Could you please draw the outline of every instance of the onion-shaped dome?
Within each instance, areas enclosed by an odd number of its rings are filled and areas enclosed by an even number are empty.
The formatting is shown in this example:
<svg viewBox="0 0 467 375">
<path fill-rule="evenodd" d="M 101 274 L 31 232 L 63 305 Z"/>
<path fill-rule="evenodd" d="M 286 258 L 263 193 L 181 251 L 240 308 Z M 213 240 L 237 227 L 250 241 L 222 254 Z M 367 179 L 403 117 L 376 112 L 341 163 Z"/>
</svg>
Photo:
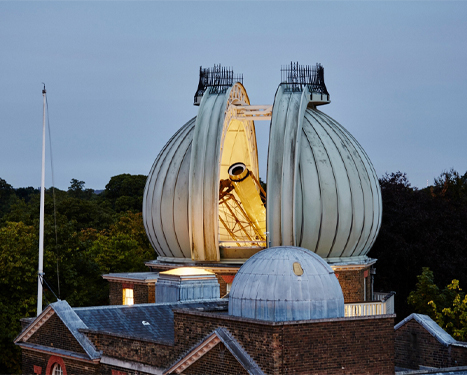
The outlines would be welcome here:
<svg viewBox="0 0 467 375">
<path fill-rule="evenodd" d="M 267 223 L 271 244 L 275 246 L 299 246 L 309 249 L 329 261 L 365 258 L 376 238 L 381 224 L 382 208 L 380 187 L 376 173 L 368 157 L 361 146 L 345 128 L 310 103 L 311 93 L 306 89 L 302 92 L 288 91 L 286 85 L 281 85 L 276 94 L 272 117 L 268 158 L 267 193 Z"/>
<path fill-rule="evenodd" d="M 264 228 L 264 208 L 259 196 L 260 188 L 252 183 L 246 196 L 232 189 L 228 171 L 230 166 L 242 164 L 256 180 L 258 176 L 258 160 L 254 119 L 262 118 L 253 114 L 257 106 L 250 106 L 248 95 L 242 84 L 238 82 L 226 87 L 207 87 L 202 96 L 197 116 L 184 125 L 167 143 L 158 156 L 148 176 L 143 199 L 143 221 L 150 241 L 159 256 L 171 260 L 190 258 L 195 261 L 217 262 L 223 260 L 240 263 L 266 246 L 299 246 L 310 250 L 330 262 L 364 262 L 381 226 L 382 208 L 380 187 L 376 173 L 366 153 L 348 131 L 327 115 L 316 109 L 316 105 L 329 103 L 329 94 L 309 92 L 311 85 L 295 90 L 282 83 L 278 88 L 273 106 L 269 142 L 267 180 L 266 232 Z M 253 211 L 250 204 L 257 193 L 257 203 Z"/>
<path fill-rule="evenodd" d="M 255 254 L 245 262 L 236 275 L 229 294 L 229 315 L 271 321 L 286 321 L 331 318 L 344 317 L 344 298 L 339 282 L 330 266 L 319 256 L 304 248 L 292 247 L 273 247 Z"/>
</svg>

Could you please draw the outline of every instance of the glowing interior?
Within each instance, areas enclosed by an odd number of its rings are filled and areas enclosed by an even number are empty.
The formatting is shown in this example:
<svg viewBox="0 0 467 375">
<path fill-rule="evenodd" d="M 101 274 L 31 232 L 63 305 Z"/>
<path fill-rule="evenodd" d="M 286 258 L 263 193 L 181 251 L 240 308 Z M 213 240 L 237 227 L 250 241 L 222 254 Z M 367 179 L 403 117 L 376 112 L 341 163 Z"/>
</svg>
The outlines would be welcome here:
<svg viewBox="0 0 467 375">
<path fill-rule="evenodd" d="M 178 268 L 167 271 L 160 272 L 160 274 L 172 275 L 181 276 L 185 276 L 206 275 L 213 275 L 214 273 L 207 271 L 203 269 L 190 267 L 180 267 L 182 268 Z"/>
<path fill-rule="evenodd" d="M 265 239 L 260 237 L 257 230 L 249 221 L 241 211 L 245 209 L 238 194 L 233 189 L 230 193 L 235 198 L 224 201 L 221 198 L 219 206 L 219 244 L 221 248 L 255 248 L 260 249 L 265 247 Z M 230 121 L 224 139 L 220 163 L 220 180 L 229 180 L 229 168 L 232 164 L 240 162 L 244 164 L 248 170 L 258 177 L 258 168 L 256 144 L 256 139 L 253 122 L 251 122 L 234 119 Z M 259 189 L 253 188 L 255 194 L 259 195 Z M 235 201 L 240 202 L 239 206 Z"/>
</svg>

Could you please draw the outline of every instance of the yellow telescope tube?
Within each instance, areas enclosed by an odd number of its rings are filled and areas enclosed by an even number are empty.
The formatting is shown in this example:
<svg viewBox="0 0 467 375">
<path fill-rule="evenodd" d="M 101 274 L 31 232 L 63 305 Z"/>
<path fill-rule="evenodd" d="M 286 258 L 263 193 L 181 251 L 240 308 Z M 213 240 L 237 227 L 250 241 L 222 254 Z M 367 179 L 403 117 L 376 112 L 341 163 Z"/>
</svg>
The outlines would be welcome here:
<svg viewBox="0 0 467 375">
<path fill-rule="evenodd" d="M 259 236 L 264 240 L 266 239 L 266 210 L 264 206 L 254 180 L 251 176 L 249 171 L 243 163 L 236 163 L 231 165 L 228 171 L 231 182 L 241 202 L 248 217 L 254 226 Z"/>
</svg>

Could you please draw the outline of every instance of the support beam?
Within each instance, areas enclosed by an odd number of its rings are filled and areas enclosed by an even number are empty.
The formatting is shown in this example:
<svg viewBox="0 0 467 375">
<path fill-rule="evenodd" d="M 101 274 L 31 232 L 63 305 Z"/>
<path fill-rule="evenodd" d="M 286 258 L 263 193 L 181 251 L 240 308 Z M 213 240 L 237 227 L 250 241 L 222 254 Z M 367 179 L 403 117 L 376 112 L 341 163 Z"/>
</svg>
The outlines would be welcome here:
<svg viewBox="0 0 467 375">
<path fill-rule="evenodd" d="M 272 110 L 272 105 L 253 105 L 249 106 L 245 105 L 241 106 L 233 105 L 236 111 L 236 112 L 233 118 L 239 120 L 251 120 L 255 121 L 266 120 L 271 120 Z"/>
</svg>

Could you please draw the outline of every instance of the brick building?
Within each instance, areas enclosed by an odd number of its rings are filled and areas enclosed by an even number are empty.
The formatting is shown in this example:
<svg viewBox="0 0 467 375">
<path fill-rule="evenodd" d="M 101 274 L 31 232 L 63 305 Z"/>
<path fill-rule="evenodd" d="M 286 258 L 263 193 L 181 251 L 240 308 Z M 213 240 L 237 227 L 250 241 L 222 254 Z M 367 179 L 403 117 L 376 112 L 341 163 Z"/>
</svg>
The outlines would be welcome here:
<svg viewBox="0 0 467 375">
<path fill-rule="evenodd" d="M 41 315 L 27 325 L 15 341 L 23 350 L 23 369 L 25 373 L 52 374 L 52 370 L 59 365 L 63 374 L 173 374 L 177 373 L 190 374 L 282 374 L 286 373 L 345 374 L 392 374 L 394 370 L 394 315 L 382 315 L 359 317 L 344 317 L 344 301 L 342 291 L 331 268 L 317 256 L 303 249 L 291 248 L 272 248 L 259 253 L 248 261 L 239 273 L 228 298 L 210 298 L 191 300 L 185 289 L 199 290 L 205 282 L 209 293 L 220 293 L 210 287 L 217 282 L 215 276 L 180 281 L 179 296 L 186 296 L 177 301 L 146 304 L 104 306 L 72 309 L 65 300 L 50 304 Z M 269 296 L 269 302 L 262 306 L 263 297 L 238 305 L 238 295 L 245 301 L 243 289 L 256 285 L 259 294 L 262 285 L 277 279 L 275 288 L 263 288 L 261 292 Z M 159 281 L 161 298 L 172 298 L 173 293 L 165 293 L 173 286 Z M 267 273 L 263 263 L 270 257 L 276 259 Z M 243 285 L 245 278 L 251 279 L 254 274 L 257 279 L 250 285 Z M 295 301 L 284 302 L 282 296 L 291 294 Z M 285 251 L 285 258 L 279 259 L 275 251 Z M 278 263 L 282 265 L 283 270 L 276 275 Z M 294 290 L 304 297 L 294 298 Z M 316 279 L 329 281 L 315 283 Z M 234 310 L 235 305 L 240 306 L 240 310 Z M 371 339 L 365 337 L 371 333 Z"/>
<path fill-rule="evenodd" d="M 421 314 L 412 314 L 395 326 L 395 365 L 400 368 L 417 369 L 421 367 L 442 368 L 448 368 L 462 366 L 467 366 L 467 343 L 458 341 L 453 338 L 428 316 Z"/>
</svg>

